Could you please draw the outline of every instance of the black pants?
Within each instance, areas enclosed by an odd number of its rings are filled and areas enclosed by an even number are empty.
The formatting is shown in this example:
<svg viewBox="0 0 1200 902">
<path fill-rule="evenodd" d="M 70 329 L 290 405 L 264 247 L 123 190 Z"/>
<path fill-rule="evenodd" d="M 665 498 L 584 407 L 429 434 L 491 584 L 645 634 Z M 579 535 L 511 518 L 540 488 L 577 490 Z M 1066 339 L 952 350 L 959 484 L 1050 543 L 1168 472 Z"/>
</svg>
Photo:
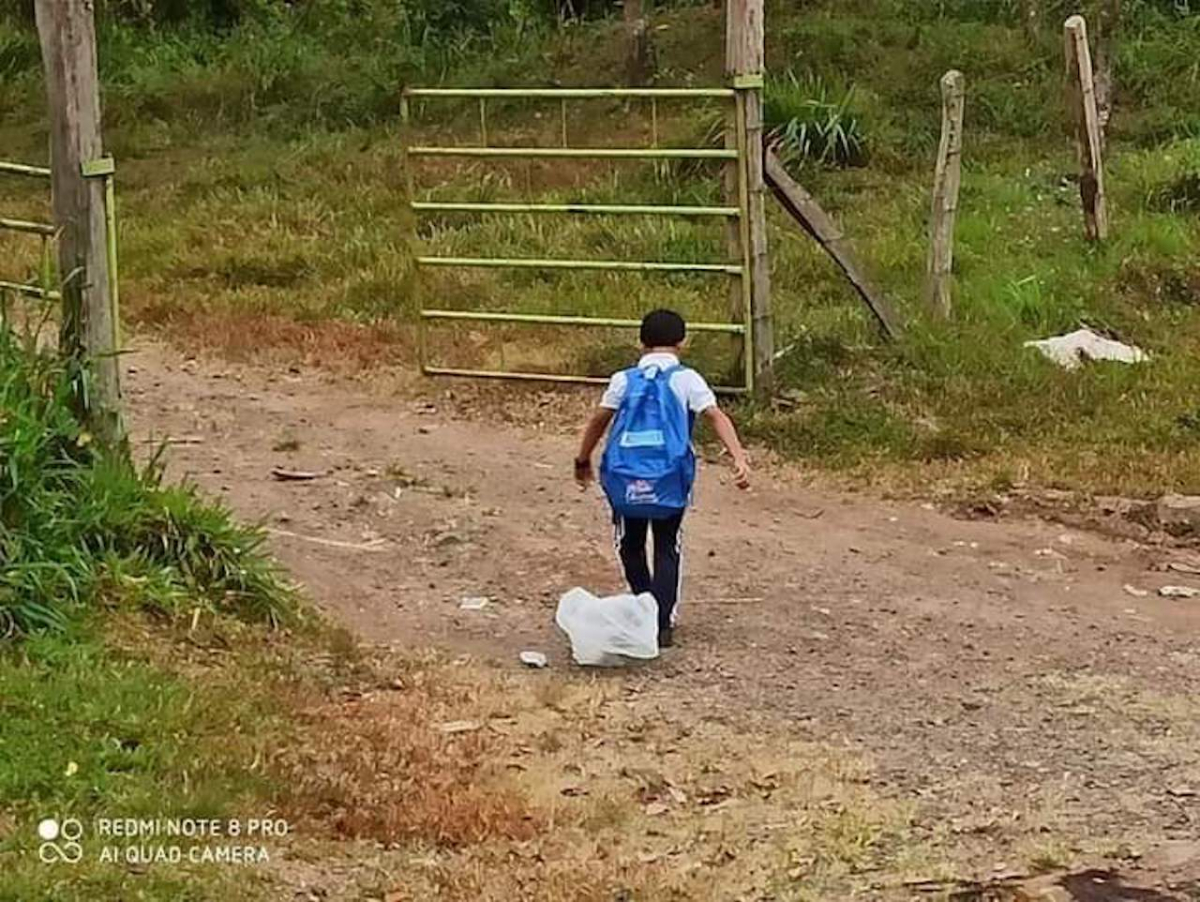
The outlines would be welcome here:
<svg viewBox="0 0 1200 902">
<path fill-rule="evenodd" d="M 617 549 L 631 591 L 635 594 L 650 592 L 658 603 L 660 630 L 673 626 L 682 583 L 682 524 L 684 513 L 661 521 L 614 516 Z M 647 555 L 647 537 L 652 532 L 654 542 L 653 573 L 650 568 Z"/>
</svg>

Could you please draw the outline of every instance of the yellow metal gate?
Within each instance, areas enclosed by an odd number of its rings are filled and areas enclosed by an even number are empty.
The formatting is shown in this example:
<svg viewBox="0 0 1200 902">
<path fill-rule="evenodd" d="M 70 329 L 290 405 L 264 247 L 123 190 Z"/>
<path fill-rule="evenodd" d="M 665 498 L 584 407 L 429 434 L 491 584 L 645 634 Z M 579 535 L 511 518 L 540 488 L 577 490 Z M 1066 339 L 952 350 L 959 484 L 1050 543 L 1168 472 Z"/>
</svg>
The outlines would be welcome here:
<svg viewBox="0 0 1200 902">
<path fill-rule="evenodd" d="M 689 322 L 689 330 L 741 336 L 744 384 L 719 389 L 733 394 L 754 391 L 748 219 L 747 139 L 743 128 L 738 128 L 734 146 L 721 148 L 605 147 L 573 147 L 568 145 L 567 102 L 571 100 L 609 98 L 648 99 L 651 103 L 654 142 L 657 146 L 657 105 L 660 100 L 719 99 L 738 106 L 736 121 L 742 123 L 743 92 L 758 85 L 749 83 L 732 88 L 657 88 L 643 89 L 597 88 L 488 89 L 478 88 L 407 88 L 402 94 L 402 116 L 405 126 L 404 160 L 410 206 L 414 213 L 451 212 L 710 217 L 738 220 L 741 252 L 738 262 L 717 261 L 692 263 L 649 261 L 417 256 L 418 268 L 446 267 L 668 273 L 690 272 L 740 280 L 742 322 Z M 563 158 L 568 159 L 722 160 L 736 165 L 739 185 L 737 206 L 673 206 L 653 204 L 554 204 L 437 202 L 418 200 L 411 159 L 418 157 L 451 157 L 489 159 Z M 637 329 L 641 322 L 625 319 L 422 308 L 419 317 L 420 363 L 424 374 L 602 384 L 606 379 L 588 376 L 453 368 L 434 365 L 428 359 L 426 327 L 429 322 L 449 320 Z M 487 111 L 488 99 L 527 99 L 558 102 L 562 117 L 561 146 L 531 147 L 498 147 L 489 145 Z M 477 98 L 481 115 L 478 146 L 425 146 L 408 143 L 413 119 L 412 99 Z"/>
</svg>

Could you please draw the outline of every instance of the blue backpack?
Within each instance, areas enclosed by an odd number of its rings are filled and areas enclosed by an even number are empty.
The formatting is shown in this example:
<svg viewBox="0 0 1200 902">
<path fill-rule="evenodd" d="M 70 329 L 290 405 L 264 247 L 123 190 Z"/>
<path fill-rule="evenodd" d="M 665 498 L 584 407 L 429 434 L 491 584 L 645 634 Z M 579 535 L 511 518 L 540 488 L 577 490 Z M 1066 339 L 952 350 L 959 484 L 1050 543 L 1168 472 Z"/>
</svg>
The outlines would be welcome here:
<svg viewBox="0 0 1200 902">
<path fill-rule="evenodd" d="M 688 506 L 696 472 L 696 461 L 691 441 L 692 421 L 688 410 L 670 387 L 671 376 L 682 368 L 676 365 L 665 369 L 649 368 L 644 371 L 636 367 L 626 371 L 627 389 L 612 426 L 601 464 L 600 482 L 615 512 L 622 517 L 645 519 L 665 519 L 679 514 Z"/>
</svg>

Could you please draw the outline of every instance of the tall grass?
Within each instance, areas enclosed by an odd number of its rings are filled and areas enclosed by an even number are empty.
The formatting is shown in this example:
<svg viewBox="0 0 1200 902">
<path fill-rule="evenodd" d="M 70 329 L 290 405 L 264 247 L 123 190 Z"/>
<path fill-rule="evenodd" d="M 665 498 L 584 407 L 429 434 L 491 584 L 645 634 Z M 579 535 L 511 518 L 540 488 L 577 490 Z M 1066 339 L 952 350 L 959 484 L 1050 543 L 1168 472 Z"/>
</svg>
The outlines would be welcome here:
<svg viewBox="0 0 1200 902">
<path fill-rule="evenodd" d="M 768 141 L 775 144 L 785 163 L 796 165 L 807 161 L 842 166 L 863 165 L 867 157 L 866 133 L 860 117 L 853 108 L 854 88 L 836 92 L 819 76 L 808 75 L 800 77 L 791 69 L 768 78 L 764 95 L 763 119 Z"/>
<path fill-rule="evenodd" d="M 277 622 L 293 618 L 297 610 L 294 595 L 263 551 L 263 532 L 236 524 L 225 509 L 205 501 L 189 486 L 165 486 L 157 461 L 138 472 L 123 454 L 98 449 L 71 414 L 72 380 L 64 367 L 49 355 L 18 341 L 11 329 L 0 331 L 0 634 L 21 633 L 60 627 L 82 606 L 106 602 L 126 603 L 170 615 L 200 606 L 253 619 Z"/>
</svg>

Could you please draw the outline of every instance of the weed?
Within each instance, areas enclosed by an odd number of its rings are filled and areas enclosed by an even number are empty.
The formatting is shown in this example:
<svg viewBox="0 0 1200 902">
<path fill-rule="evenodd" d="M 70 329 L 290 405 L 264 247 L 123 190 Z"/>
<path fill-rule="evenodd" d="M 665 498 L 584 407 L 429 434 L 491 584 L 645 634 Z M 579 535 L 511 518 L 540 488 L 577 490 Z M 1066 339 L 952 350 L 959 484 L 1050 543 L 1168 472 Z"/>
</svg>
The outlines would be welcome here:
<svg viewBox="0 0 1200 902">
<path fill-rule="evenodd" d="M 865 164 L 867 158 L 865 132 L 860 118 L 852 109 L 854 90 L 850 88 L 837 95 L 824 80 L 816 76 L 799 77 L 790 69 L 779 75 L 773 75 L 767 80 L 763 108 L 763 124 L 769 142 L 773 143 L 786 163 L 797 164 L 805 161 L 841 166 L 856 166 Z"/>
<path fill-rule="evenodd" d="M 140 473 L 121 455 L 97 449 L 71 413 L 72 382 L 67 371 L 38 350 L 19 346 L 12 332 L 0 328 L 0 472 L 0 562 L 0 615 L 7 629 L 23 632 L 62 626 L 79 606 L 120 598 L 172 616 L 194 604 L 275 623 L 293 618 L 298 611 L 293 594 L 264 552 L 262 531 L 235 524 L 226 508 L 203 501 L 192 487 L 165 487 L 157 457 Z"/>
<path fill-rule="evenodd" d="M 1152 195 L 1151 202 L 1153 208 L 1171 213 L 1200 213 L 1200 172 L 1187 172 L 1168 184 L 1161 187 Z"/>
</svg>

